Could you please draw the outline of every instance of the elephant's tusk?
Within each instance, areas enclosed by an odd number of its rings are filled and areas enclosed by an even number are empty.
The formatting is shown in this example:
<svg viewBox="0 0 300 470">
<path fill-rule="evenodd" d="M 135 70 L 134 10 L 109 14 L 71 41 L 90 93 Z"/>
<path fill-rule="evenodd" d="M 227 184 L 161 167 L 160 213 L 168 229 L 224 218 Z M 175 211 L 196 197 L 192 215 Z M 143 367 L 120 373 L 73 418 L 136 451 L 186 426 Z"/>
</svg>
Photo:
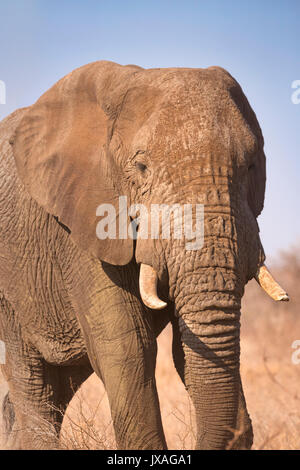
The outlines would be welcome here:
<svg viewBox="0 0 300 470">
<path fill-rule="evenodd" d="M 154 268 L 150 266 L 145 264 L 141 264 L 140 270 L 139 285 L 141 297 L 143 301 L 146 306 L 152 309 L 160 310 L 166 307 L 167 303 L 159 299 L 157 292 L 157 283 L 158 277 L 156 272 Z"/>
<path fill-rule="evenodd" d="M 258 270 L 255 278 L 259 284 L 266 292 L 270 297 L 277 301 L 289 301 L 288 295 L 281 287 L 273 277 L 266 266 L 263 264 Z"/>
</svg>

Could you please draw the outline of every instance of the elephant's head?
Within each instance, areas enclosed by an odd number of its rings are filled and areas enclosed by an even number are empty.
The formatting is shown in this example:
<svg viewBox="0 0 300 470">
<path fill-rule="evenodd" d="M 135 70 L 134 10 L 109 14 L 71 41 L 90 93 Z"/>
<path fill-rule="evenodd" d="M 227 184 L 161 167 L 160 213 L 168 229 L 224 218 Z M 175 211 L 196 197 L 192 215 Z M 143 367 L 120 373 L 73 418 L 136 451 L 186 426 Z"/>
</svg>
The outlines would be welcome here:
<svg viewBox="0 0 300 470">
<path fill-rule="evenodd" d="M 204 442 L 206 446 L 222 447 L 236 421 L 239 389 L 239 330 L 240 304 L 246 282 L 256 276 L 261 285 L 276 299 L 287 299 L 286 295 L 263 266 L 264 258 L 256 219 L 263 209 L 265 186 L 265 159 L 262 134 L 257 119 L 240 87 L 230 74 L 218 67 L 203 69 L 155 69 L 145 70 L 135 66 L 122 66 L 109 62 L 96 62 L 76 70 L 61 80 L 31 107 L 20 124 L 13 139 L 14 153 L 19 174 L 31 196 L 70 230 L 70 235 L 79 246 L 101 260 L 118 265 L 126 265 L 134 255 L 138 263 L 142 263 L 140 284 L 142 298 L 151 308 L 161 308 L 165 305 L 156 296 L 156 277 L 168 280 L 169 296 L 175 303 L 185 355 L 185 380 L 197 412 L 207 406 L 209 428 L 199 420 L 199 445 Z M 119 196 L 127 196 L 127 206 L 137 203 L 143 204 L 149 213 L 153 204 L 204 205 L 204 245 L 199 249 L 187 250 L 185 240 L 170 232 L 170 237 L 144 237 L 138 232 L 137 243 L 117 228 L 114 238 L 99 239 L 96 235 L 97 209 L 102 203 L 114 206 L 117 222 L 125 219 L 127 227 L 131 218 L 119 202 Z M 140 210 L 141 220 L 145 217 Z M 153 221 L 150 215 L 149 227 Z"/>
</svg>

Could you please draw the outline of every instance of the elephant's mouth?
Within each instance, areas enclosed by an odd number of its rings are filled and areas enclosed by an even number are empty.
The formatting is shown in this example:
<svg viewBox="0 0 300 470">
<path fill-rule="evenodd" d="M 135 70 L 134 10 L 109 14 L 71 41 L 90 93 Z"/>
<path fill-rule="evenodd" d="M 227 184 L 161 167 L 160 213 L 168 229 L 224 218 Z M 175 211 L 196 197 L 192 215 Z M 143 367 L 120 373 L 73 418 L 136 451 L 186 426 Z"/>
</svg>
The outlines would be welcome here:
<svg viewBox="0 0 300 470">
<path fill-rule="evenodd" d="M 157 292 L 157 285 L 158 277 L 157 273 L 153 267 L 143 263 L 141 264 L 140 273 L 139 284 L 141 297 L 145 305 L 151 309 L 160 310 L 166 307 L 167 304 L 158 297 Z M 273 300 L 278 301 L 288 301 L 289 299 L 288 295 L 285 291 L 274 278 L 264 263 L 258 269 L 255 278 L 258 283 Z"/>
</svg>

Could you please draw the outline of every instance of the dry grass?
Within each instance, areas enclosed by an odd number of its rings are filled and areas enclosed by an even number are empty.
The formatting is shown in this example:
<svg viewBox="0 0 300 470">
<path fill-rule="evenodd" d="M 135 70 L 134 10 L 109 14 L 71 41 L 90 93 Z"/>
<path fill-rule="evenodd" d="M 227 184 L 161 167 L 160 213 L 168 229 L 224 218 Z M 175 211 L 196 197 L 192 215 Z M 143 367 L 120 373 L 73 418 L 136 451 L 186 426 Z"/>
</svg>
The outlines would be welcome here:
<svg viewBox="0 0 300 470">
<path fill-rule="evenodd" d="M 282 256 L 272 270 L 289 293 L 292 300 L 288 303 L 276 304 L 253 281 L 247 286 L 242 308 L 241 361 L 241 374 L 248 407 L 253 423 L 254 433 L 254 449 L 300 449 L 300 443 L 300 365 L 292 364 L 291 357 L 294 351 L 291 346 L 294 340 L 300 339 L 300 290 L 298 286 L 300 279 L 300 245 Z M 68 449 L 115 449 L 115 442 L 108 403 L 104 388 L 94 373 L 85 383 L 70 404 L 63 425 L 60 447 Z M 159 349 L 156 375 L 163 423 L 169 449 L 192 449 L 195 441 L 195 426 L 193 408 L 186 392 L 174 368 L 171 353 L 171 330 L 168 326 L 158 339 Z"/>
</svg>

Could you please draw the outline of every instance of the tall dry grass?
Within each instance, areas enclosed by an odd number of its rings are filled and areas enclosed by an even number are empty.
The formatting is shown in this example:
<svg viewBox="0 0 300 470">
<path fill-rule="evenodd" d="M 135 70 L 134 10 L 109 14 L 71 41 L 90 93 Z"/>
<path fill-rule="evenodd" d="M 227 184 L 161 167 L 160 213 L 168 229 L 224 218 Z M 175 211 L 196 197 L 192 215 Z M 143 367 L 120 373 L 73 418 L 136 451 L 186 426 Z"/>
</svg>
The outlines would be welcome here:
<svg viewBox="0 0 300 470">
<path fill-rule="evenodd" d="M 300 244 L 280 256 L 272 266 L 272 271 L 289 293 L 291 299 L 290 303 L 275 304 L 253 280 L 247 285 L 242 307 L 241 334 L 241 372 L 245 395 L 254 430 L 254 449 L 300 449 L 300 364 L 292 364 L 292 344 L 296 339 L 300 340 Z M 59 446 L 66 449 L 115 449 L 115 441 L 107 397 L 103 385 L 94 373 L 84 384 L 71 401 L 65 416 Z M 158 339 L 158 355 L 156 377 L 164 428 L 169 449 L 191 449 L 194 445 L 196 432 L 193 407 L 173 365 L 171 350 L 172 329 L 168 326 Z"/>
</svg>

